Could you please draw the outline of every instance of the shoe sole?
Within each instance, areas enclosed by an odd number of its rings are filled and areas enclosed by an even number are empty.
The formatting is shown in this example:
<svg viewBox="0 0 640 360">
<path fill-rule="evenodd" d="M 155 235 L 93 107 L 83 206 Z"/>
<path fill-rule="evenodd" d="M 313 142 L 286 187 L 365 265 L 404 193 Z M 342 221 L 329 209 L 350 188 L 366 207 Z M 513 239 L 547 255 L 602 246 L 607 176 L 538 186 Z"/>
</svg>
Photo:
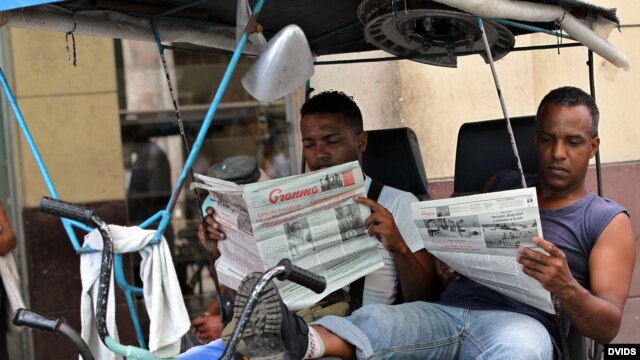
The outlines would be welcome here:
<svg viewBox="0 0 640 360">
<path fill-rule="evenodd" d="M 273 282 L 269 282 L 264 289 L 258 300 L 243 332 L 242 338 L 246 346 L 241 352 L 246 355 L 251 359 L 269 360 L 282 359 L 286 358 L 281 339 L 281 329 L 283 316 L 281 306 L 281 299 L 277 289 Z M 234 319 L 238 322 L 250 295 L 255 285 L 258 281 L 262 274 L 260 273 L 251 273 L 242 280 L 238 289 L 234 305 Z"/>
</svg>

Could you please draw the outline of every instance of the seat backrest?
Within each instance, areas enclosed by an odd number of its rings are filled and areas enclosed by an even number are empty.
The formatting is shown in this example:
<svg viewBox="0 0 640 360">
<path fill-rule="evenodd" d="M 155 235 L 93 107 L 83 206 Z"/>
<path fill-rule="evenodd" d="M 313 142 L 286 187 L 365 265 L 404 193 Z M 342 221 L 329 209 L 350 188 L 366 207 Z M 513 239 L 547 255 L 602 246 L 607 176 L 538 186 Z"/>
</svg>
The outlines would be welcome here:
<svg viewBox="0 0 640 360">
<path fill-rule="evenodd" d="M 368 144 L 363 157 L 363 170 L 369 176 L 386 185 L 412 193 L 422 201 L 430 198 L 426 173 L 421 155 L 418 141 L 414 131 L 407 127 L 398 128 L 367 131 L 368 137 Z"/>
<path fill-rule="evenodd" d="M 505 120 L 501 119 L 487 121 L 464 123 L 459 130 L 456 152 L 454 182 L 454 196 L 466 195 L 480 192 L 482 187 L 490 176 L 504 169 L 517 169 L 516 159 L 510 143 Z M 533 136 L 535 129 L 535 116 L 525 116 L 510 119 L 524 173 L 537 174 L 537 155 L 533 141 Z"/>
</svg>

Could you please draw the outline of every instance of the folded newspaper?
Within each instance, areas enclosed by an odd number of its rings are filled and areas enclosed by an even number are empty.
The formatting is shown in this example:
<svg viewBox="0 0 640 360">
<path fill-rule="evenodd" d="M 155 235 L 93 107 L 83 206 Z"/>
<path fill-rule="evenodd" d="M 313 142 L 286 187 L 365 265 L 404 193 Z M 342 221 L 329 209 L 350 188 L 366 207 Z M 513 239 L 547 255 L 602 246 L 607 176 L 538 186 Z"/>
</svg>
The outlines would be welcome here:
<svg viewBox="0 0 640 360">
<path fill-rule="evenodd" d="M 354 196 L 365 196 L 363 174 L 357 161 L 308 173 L 246 185 L 241 185 L 198 174 L 192 186 L 208 190 L 213 201 L 214 215 L 227 239 L 218 243 L 222 256 L 215 262 L 220 282 L 226 286 L 236 289 L 244 276 L 253 271 L 262 272 L 275 265 L 283 258 L 290 258 L 296 265 L 327 277 L 327 288 L 323 294 L 317 294 L 292 282 L 278 282 L 280 294 L 289 308 L 295 310 L 310 306 L 332 292 L 383 266 L 383 261 L 377 250 L 377 241 L 368 235 L 364 227 L 364 221 L 370 214 L 370 209 L 353 201 Z"/>
<path fill-rule="evenodd" d="M 555 313 L 550 294 L 538 281 L 525 274 L 516 260 L 516 252 L 519 247 L 526 246 L 539 249 L 532 242 L 532 236 L 542 236 L 542 232 L 535 188 L 529 188 L 445 199 L 420 202 L 412 204 L 413 218 L 418 227 L 427 250 L 459 273 L 498 292 L 550 313 Z"/>
</svg>

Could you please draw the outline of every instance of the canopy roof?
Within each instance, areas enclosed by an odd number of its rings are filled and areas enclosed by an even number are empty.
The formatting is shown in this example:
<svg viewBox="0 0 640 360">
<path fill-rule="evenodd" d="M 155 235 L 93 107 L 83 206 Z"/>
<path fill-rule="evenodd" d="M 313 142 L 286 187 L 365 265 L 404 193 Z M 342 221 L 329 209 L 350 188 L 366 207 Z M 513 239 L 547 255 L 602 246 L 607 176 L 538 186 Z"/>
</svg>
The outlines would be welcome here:
<svg viewBox="0 0 640 360">
<path fill-rule="evenodd" d="M 13 10 L 2 15 L 0 25 L 11 21 L 10 13 L 14 17 L 20 16 L 19 12 L 26 17 L 44 13 L 56 15 L 75 13 L 78 19 L 85 13 L 92 11 L 107 11 L 110 15 L 119 14 L 134 18 L 148 18 L 162 13 L 162 23 L 174 26 L 208 27 L 220 25 L 232 30 L 235 26 L 237 0 L 203 0 L 199 1 L 171 0 L 76 0 L 69 1 L 34 0 L 3 0 L 0 6 L 0 11 Z M 301 27 L 309 40 L 312 52 L 319 55 L 376 50 L 375 46 L 366 41 L 364 35 L 364 25 L 358 17 L 358 7 L 362 0 L 267 0 L 258 19 L 264 29 L 263 34 L 268 39 L 286 25 L 295 24 Z M 570 13 L 579 18 L 605 18 L 619 25 L 614 9 L 607 9 L 576 0 L 530 0 L 531 3 L 553 4 L 562 6 Z M 515 36 L 534 31 L 506 25 Z M 406 0 L 397 2 L 399 8 L 404 4 L 428 4 L 433 2 L 427 1 Z M 551 30 L 555 28 L 554 23 L 528 23 L 538 27 Z M 182 42 L 190 42 L 203 45 L 200 41 L 190 41 L 188 37 L 181 37 Z M 120 37 L 122 33 L 116 32 L 105 36 Z M 22 20 L 21 25 L 9 25 L 29 27 Z M 52 28 L 52 30 L 65 31 L 60 28 Z M 250 0 L 250 5 L 255 4 L 256 0 Z M 215 46 L 211 47 L 225 48 L 229 46 Z M 380 0 L 387 4 L 390 0 Z"/>
</svg>

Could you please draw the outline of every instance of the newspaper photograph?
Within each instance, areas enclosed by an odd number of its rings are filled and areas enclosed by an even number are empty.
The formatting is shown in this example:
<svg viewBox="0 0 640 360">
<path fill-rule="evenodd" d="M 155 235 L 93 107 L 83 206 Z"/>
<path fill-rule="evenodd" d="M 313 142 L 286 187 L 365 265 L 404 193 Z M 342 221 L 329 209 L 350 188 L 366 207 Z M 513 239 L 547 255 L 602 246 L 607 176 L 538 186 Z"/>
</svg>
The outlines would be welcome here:
<svg viewBox="0 0 640 360">
<path fill-rule="evenodd" d="M 224 285 L 236 289 L 244 276 L 253 271 L 262 272 L 275 265 L 283 258 L 289 258 L 296 265 L 324 276 L 327 280 L 327 288 L 323 294 L 317 294 L 299 285 L 287 281 L 277 283 L 282 298 L 290 309 L 295 310 L 310 306 L 332 292 L 383 266 L 383 261 L 377 250 L 377 240 L 369 236 L 364 227 L 364 221 L 370 214 L 369 208 L 354 201 L 353 196 L 365 196 L 363 172 L 355 161 L 309 173 L 244 185 L 240 185 L 202 175 L 196 174 L 197 182 L 191 186 L 208 190 L 214 209 L 214 219 L 219 222 L 226 239 L 218 243 L 222 256 L 215 262 L 220 282 Z"/>
<path fill-rule="evenodd" d="M 437 200 L 419 202 L 412 204 L 413 218 L 418 228 L 427 250 L 460 274 L 503 294 L 550 313 L 555 313 L 550 293 L 541 286 L 539 282 L 522 272 L 521 266 L 516 260 L 517 248 L 524 246 L 543 251 L 532 243 L 532 237 L 537 236 L 542 237 L 542 232 L 535 188 L 527 188 Z"/>
</svg>

